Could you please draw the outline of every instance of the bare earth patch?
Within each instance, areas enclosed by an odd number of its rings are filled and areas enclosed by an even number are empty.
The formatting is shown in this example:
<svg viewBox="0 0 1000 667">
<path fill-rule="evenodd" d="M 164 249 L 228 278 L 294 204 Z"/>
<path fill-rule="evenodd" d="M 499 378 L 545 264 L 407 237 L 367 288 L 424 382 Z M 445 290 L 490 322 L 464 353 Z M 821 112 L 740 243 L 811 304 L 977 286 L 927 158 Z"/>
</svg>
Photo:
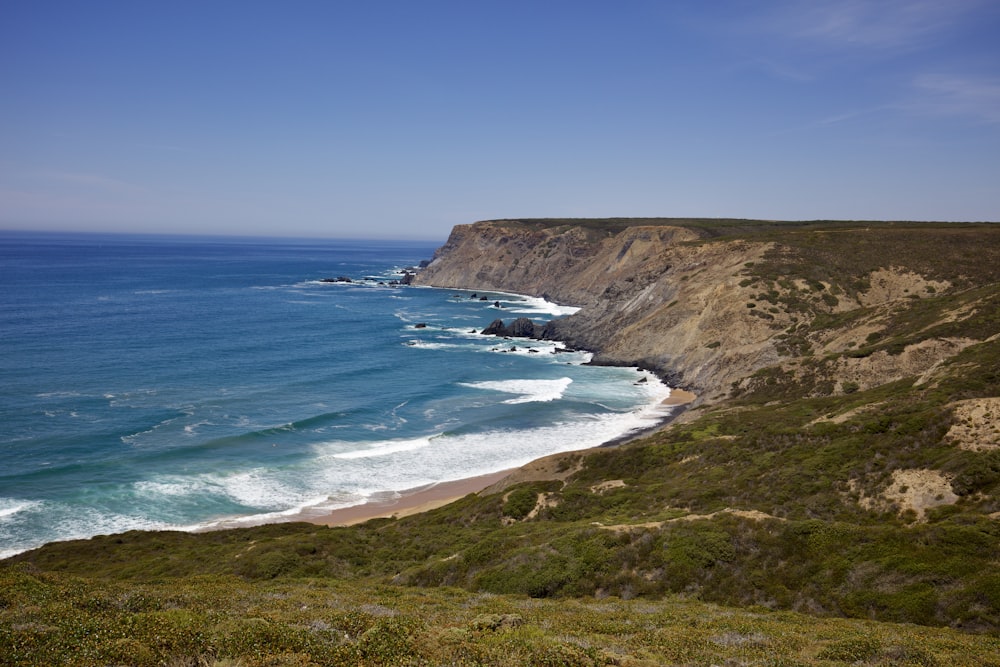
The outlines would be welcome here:
<svg viewBox="0 0 1000 667">
<path fill-rule="evenodd" d="M 543 510 L 552 507 L 558 506 L 558 498 L 553 493 L 540 493 L 537 497 L 536 505 L 526 516 L 524 520 L 527 521 L 533 519 Z"/>
<path fill-rule="evenodd" d="M 622 524 L 606 526 L 597 522 L 593 524 L 603 529 L 620 533 L 635 530 L 660 528 L 667 524 L 687 521 L 704 520 L 709 520 L 722 514 L 726 514 L 757 521 L 770 520 L 785 521 L 785 519 L 756 510 L 744 510 L 729 508 L 725 508 L 718 511 L 706 514 L 690 514 L 667 520 L 641 523 L 637 524 Z"/>
<path fill-rule="evenodd" d="M 885 500 L 899 506 L 902 513 L 912 509 L 920 520 L 924 519 L 926 510 L 939 506 L 954 504 L 959 499 L 952 489 L 950 477 L 939 471 L 928 469 L 911 469 L 907 470 L 894 470 L 893 481 L 882 495 Z"/>
<path fill-rule="evenodd" d="M 873 411 L 879 406 L 883 405 L 885 402 L 876 402 L 856 407 L 840 414 L 830 417 L 822 416 L 810 422 L 810 425 L 819 423 L 828 422 L 842 424 L 858 415 Z"/>
<path fill-rule="evenodd" d="M 941 339 L 924 340 L 912 345 L 906 346 L 902 353 L 894 355 L 882 350 L 863 358 L 842 358 L 837 361 L 836 376 L 841 379 L 841 388 L 848 382 L 855 383 L 862 391 L 867 389 L 907 377 L 920 376 L 935 368 L 941 362 L 950 358 L 977 341 L 969 339 Z"/>
<path fill-rule="evenodd" d="M 946 291 L 951 285 L 946 281 L 937 281 L 927 279 L 914 272 L 897 267 L 886 269 L 881 269 L 872 273 L 869 278 L 871 287 L 866 293 L 859 295 L 859 300 L 863 306 L 873 306 L 912 296 L 928 296 Z"/>
<path fill-rule="evenodd" d="M 559 480 L 564 482 L 569 477 L 582 469 L 583 465 L 583 457 L 580 452 L 565 452 L 551 455 L 535 460 L 524 466 L 512 472 L 499 481 L 483 490 L 480 495 L 488 495 L 501 492 L 514 485 L 523 482 L 538 481 Z"/>
<path fill-rule="evenodd" d="M 618 479 L 620 480 L 609 480 L 590 487 L 590 491 L 593 493 L 601 494 L 606 491 L 618 488 L 622 488 L 626 486 L 625 481 Z"/>
<path fill-rule="evenodd" d="M 784 521 L 784 519 L 756 510 L 742 510 L 730 508 L 725 508 L 722 510 L 703 515 L 691 514 L 667 521 L 670 522 L 689 521 L 710 519 L 722 514 L 729 514 L 739 517 L 757 521 L 770 520 Z"/>
<path fill-rule="evenodd" d="M 992 397 L 967 400 L 954 404 L 955 423 L 950 428 L 946 437 L 961 449 L 979 452 L 1000 449 L 1000 398 Z"/>
</svg>

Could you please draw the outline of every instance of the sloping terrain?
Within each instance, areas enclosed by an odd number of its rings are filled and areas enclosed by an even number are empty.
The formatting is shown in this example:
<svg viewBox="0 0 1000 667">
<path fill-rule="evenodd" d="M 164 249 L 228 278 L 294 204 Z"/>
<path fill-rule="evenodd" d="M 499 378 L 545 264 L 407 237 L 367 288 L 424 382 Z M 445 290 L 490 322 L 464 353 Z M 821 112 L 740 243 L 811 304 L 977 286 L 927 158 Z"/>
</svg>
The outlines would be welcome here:
<svg viewBox="0 0 1000 667">
<path fill-rule="evenodd" d="M 345 528 L 287 524 L 204 534 L 132 533 L 50 545 L 0 564 L 0 655 L 21 656 L 12 664 L 189 664 L 231 657 L 245 665 L 382 664 L 503 664 L 507 654 L 526 664 L 917 664 L 999 664 L 1000 595 L 1000 225 L 643 220 L 565 221 L 491 221 L 458 228 L 417 282 L 538 294 L 583 308 L 555 325 L 559 337 L 594 351 L 602 363 L 643 364 L 700 395 L 694 406 L 656 434 L 624 445 L 547 457 L 493 488 L 428 513 Z M 112 657 L 132 637 L 160 637 L 143 660 Z M 106 657 L 87 663 L 69 645 L 88 647 Z"/>
</svg>

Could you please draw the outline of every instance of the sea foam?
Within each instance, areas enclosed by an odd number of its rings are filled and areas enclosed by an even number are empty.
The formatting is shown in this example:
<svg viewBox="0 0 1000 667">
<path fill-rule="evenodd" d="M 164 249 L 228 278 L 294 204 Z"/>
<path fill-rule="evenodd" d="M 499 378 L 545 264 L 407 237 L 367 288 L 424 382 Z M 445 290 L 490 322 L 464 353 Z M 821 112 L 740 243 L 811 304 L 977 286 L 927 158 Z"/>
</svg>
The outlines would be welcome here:
<svg viewBox="0 0 1000 667">
<path fill-rule="evenodd" d="M 430 446 L 432 439 L 439 436 L 432 436 L 413 439 L 373 443 L 365 448 L 332 454 L 333 458 L 344 459 L 359 459 L 385 456 L 405 452 L 409 452 Z"/>
<path fill-rule="evenodd" d="M 19 513 L 39 506 L 41 503 L 36 501 L 32 501 L 9 498 L 0 498 L 0 521 L 12 517 Z"/>
<path fill-rule="evenodd" d="M 502 401 L 507 404 L 515 404 L 533 402 L 546 402 L 560 399 L 573 381 L 569 376 L 557 379 L 546 380 L 528 379 L 518 379 L 502 381 L 486 381 L 462 384 L 469 387 L 516 395 L 518 396 Z"/>
<path fill-rule="evenodd" d="M 564 317 L 580 311 L 579 307 L 556 304 L 539 297 L 517 296 L 513 298 L 503 298 L 499 299 L 506 309 L 515 314 L 534 315 L 547 315 L 553 317 Z"/>
</svg>

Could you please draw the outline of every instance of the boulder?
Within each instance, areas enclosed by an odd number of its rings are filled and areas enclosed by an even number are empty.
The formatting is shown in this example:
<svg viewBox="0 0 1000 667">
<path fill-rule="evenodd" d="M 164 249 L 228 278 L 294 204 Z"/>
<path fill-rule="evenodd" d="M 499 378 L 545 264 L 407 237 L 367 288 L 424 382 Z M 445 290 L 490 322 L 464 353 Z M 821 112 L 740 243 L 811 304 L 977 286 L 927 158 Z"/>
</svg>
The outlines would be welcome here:
<svg viewBox="0 0 1000 667">
<path fill-rule="evenodd" d="M 541 327 L 536 329 L 536 337 L 541 340 L 561 340 L 557 330 L 556 320 L 551 320 Z"/>
<path fill-rule="evenodd" d="M 482 331 L 481 334 L 486 335 L 505 336 L 509 335 L 503 321 L 500 319 L 496 319 Z"/>
<path fill-rule="evenodd" d="M 516 337 L 523 338 L 542 339 L 544 334 L 548 329 L 548 325 L 540 325 L 536 324 L 529 319 L 524 317 L 515 319 L 510 325 L 505 325 L 502 319 L 495 319 L 490 325 L 481 332 L 484 335 L 492 335 L 504 337 Z"/>
<path fill-rule="evenodd" d="M 528 318 L 521 317 L 516 319 L 507 329 L 509 335 L 514 337 L 531 338 L 535 338 L 536 330 L 545 327 L 538 327 Z"/>
</svg>

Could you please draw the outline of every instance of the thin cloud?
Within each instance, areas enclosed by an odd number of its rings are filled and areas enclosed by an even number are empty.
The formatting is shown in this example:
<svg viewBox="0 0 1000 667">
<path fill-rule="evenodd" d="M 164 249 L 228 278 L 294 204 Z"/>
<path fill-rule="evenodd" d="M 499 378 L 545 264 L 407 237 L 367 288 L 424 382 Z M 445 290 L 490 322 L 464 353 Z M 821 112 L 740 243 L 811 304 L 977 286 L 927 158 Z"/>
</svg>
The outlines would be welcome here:
<svg viewBox="0 0 1000 667">
<path fill-rule="evenodd" d="M 820 119 L 813 124 L 813 127 L 818 127 L 835 125 L 852 121 L 865 117 L 884 112 L 894 107 L 887 105 L 879 105 L 869 108 L 849 111 L 825 117 Z"/>
<path fill-rule="evenodd" d="M 950 0 L 946 3 L 939 0 L 826 0 L 818 2 L 788 4 L 771 16 L 771 28 L 790 37 L 816 41 L 833 46 L 861 46 L 879 49 L 906 49 L 918 47 L 933 35 L 947 31 L 985 4 L 980 0 Z"/>
<path fill-rule="evenodd" d="M 931 74 L 918 76 L 914 83 L 915 97 L 905 106 L 911 111 L 927 115 L 968 117 L 990 124 L 1000 123 L 1000 79 L 979 79 L 939 74 Z"/>
</svg>

